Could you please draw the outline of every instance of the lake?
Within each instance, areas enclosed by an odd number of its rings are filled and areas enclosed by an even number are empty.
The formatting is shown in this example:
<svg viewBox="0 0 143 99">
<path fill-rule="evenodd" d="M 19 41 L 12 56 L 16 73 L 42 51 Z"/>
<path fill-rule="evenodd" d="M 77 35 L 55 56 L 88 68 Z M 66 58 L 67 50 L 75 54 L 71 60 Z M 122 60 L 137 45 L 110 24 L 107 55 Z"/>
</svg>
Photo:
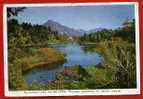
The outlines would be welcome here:
<svg viewBox="0 0 143 99">
<path fill-rule="evenodd" d="M 57 74 L 63 71 L 64 69 L 64 67 L 69 66 L 76 65 L 80 65 L 85 68 L 86 67 L 94 64 L 98 64 L 103 61 L 101 60 L 103 59 L 98 53 L 94 52 L 93 52 L 86 50 L 84 50 L 90 46 L 86 45 L 80 45 L 76 43 L 72 43 L 68 44 L 57 44 L 49 45 L 50 47 L 55 48 L 61 51 L 65 54 L 66 62 L 63 64 L 59 66 L 59 65 L 53 68 L 50 68 L 50 69 L 46 67 L 38 68 L 34 68 L 26 73 L 24 76 L 24 77 L 28 83 L 29 84 L 31 84 L 34 80 L 39 82 L 42 83 L 49 81 L 55 80 L 56 78 L 56 74 Z"/>
</svg>

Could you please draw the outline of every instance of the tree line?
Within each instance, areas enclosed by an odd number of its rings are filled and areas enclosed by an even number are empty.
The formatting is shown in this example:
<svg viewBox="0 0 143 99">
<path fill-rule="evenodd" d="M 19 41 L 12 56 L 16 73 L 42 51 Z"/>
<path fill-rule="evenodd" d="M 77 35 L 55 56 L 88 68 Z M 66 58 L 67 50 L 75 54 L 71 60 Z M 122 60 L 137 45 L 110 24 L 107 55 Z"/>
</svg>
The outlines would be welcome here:
<svg viewBox="0 0 143 99">
<path fill-rule="evenodd" d="M 114 29 L 115 30 L 111 29 L 104 29 L 100 31 L 95 32 L 88 34 L 84 34 L 81 38 L 80 36 L 80 41 L 83 42 L 87 42 L 85 41 L 90 42 L 98 42 L 106 40 L 116 41 L 121 39 L 124 40 L 131 42 L 135 42 L 135 21 L 134 19 L 130 21 L 129 20 L 125 20 L 120 28 Z"/>
</svg>

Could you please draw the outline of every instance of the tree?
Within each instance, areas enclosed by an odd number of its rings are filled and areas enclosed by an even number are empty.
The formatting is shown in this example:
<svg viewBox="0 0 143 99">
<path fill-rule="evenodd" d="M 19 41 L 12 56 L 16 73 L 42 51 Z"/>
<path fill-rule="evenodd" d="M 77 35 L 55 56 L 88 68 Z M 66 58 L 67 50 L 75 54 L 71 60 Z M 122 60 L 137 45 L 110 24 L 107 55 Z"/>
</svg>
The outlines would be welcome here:
<svg viewBox="0 0 143 99">
<path fill-rule="evenodd" d="M 9 18 L 13 16 L 17 16 L 19 12 L 24 12 L 22 11 L 26 8 L 24 7 L 9 7 L 11 8 L 7 8 L 7 17 Z"/>
</svg>

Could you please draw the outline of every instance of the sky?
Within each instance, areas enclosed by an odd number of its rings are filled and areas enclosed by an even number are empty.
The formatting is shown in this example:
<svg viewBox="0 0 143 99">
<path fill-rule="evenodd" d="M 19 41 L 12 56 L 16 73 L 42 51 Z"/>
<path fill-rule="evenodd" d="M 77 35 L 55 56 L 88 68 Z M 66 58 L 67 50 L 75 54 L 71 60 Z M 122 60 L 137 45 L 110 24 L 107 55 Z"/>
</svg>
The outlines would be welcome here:
<svg viewBox="0 0 143 99">
<path fill-rule="evenodd" d="M 98 28 L 103 28 L 114 29 L 120 27 L 123 22 L 127 19 L 132 20 L 130 19 L 134 19 L 134 5 L 96 5 L 92 6 L 54 6 L 36 7 L 28 7 L 22 12 L 18 15 L 17 19 L 18 19 L 20 23 L 25 22 L 31 23 L 34 24 L 44 24 L 46 21 L 51 20 L 57 21 L 59 23 L 75 29 L 79 29 L 88 30 Z"/>
</svg>

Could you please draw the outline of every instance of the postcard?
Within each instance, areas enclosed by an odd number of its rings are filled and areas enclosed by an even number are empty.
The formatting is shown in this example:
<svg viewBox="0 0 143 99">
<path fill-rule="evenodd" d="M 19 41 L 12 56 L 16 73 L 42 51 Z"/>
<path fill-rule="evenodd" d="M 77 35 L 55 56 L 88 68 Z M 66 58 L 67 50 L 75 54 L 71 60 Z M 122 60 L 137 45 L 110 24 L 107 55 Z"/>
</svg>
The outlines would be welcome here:
<svg viewBox="0 0 143 99">
<path fill-rule="evenodd" d="M 38 3 L 34 4 L 4 4 L 3 14 L 4 28 L 4 62 L 5 96 L 14 97 L 27 96 L 75 96 L 90 95 L 94 96 L 99 95 L 136 95 L 140 94 L 140 69 L 139 36 L 139 27 L 138 2 L 114 2 L 112 3 L 58 3 L 42 4 Z"/>
</svg>

